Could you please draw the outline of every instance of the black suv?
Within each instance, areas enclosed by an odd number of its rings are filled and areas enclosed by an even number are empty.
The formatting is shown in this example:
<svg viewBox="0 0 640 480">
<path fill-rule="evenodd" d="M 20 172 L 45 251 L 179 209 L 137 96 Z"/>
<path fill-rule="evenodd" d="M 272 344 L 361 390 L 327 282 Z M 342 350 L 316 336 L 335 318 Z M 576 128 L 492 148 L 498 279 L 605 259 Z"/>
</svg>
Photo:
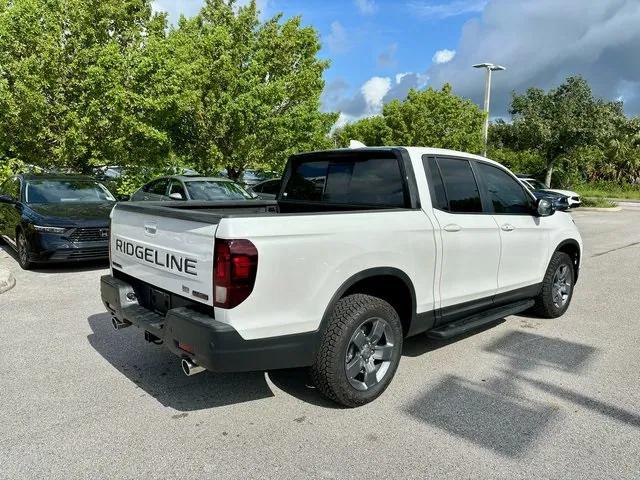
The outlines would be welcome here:
<svg viewBox="0 0 640 480">
<path fill-rule="evenodd" d="M 17 251 L 20 265 L 23 269 L 28 269 L 35 263 L 104 259 L 108 258 L 109 216 L 116 200 L 104 185 L 89 177 L 69 175 L 24 175 L 12 176 L 0 186 L 0 236 Z"/>
</svg>

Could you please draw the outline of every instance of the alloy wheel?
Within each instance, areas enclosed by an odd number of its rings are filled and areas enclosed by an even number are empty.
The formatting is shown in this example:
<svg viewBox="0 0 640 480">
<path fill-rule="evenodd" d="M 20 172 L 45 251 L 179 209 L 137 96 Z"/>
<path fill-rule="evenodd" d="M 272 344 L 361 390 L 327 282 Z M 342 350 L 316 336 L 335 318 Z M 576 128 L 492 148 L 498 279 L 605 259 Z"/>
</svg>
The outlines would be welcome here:
<svg viewBox="0 0 640 480">
<path fill-rule="evenodd" d="M 368 390 L 376 385 L 382 380 L 389 369 L 395 346 L 394 334 L 388 322 L 381 318 L 373 318 L 365 320 L 354 332 L 348 344 L 345 361 L 345 370 L 350 384 L 356 389 L 362 391 Z"/>
<path fill-rule="evenodd" d="M 17 238 L 18 252 L 19 260 L 22 265 L 26 265 L 28 262 L 28 247 L 25 236 L 20 233 Z"/>
<path fill-rule="evenodd" d="M 552 288 L 552 297 L 554 305 L 558 308 L 564 307 L 568 300 L 571 292 L 571 282 L 570 267 L 565 264 L 561 264 L 556 270 L 553 277 Z"/>
</svg>

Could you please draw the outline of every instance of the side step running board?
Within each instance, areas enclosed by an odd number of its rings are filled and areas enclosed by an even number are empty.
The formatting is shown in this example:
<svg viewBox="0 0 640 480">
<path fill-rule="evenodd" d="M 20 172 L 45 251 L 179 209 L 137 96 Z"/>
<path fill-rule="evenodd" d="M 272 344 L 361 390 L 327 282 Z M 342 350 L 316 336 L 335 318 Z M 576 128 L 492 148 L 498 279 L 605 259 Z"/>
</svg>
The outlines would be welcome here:
<svg viewBox="0 0 640 480">
<path fill-rule="evenodd" d="M 428 332 L 428 336 L 432 338 L 443 339 L 447 339 L 458 336 L 500 319 L 506 316 L 515 314 L 531 308 L 535 304 L 534 300 L 525 300 L 490 309 L 490 310 L 437 327 Z"/>
</svg>

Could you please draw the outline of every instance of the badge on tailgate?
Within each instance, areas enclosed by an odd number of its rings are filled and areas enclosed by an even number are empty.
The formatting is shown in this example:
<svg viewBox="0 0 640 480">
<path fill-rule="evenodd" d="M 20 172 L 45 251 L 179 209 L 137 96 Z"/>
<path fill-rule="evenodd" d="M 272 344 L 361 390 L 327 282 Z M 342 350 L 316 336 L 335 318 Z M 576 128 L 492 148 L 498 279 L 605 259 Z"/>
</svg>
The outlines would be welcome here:
<svg viewBox="0 0 640 480">
<path fill-rule="evenodd" d="M 146 245 L 141 245 L 120 237 L 116 237 L 115 244 L 115 248 L 116 252 L 137 259 L 142 262 L 147 263 L 157 268 L 165 269 L 175 273 L 189 275 L 198 277 L 198 261 L 197 259 L 184 256 L 176 252 L 169 251 Z"/>
</svg>

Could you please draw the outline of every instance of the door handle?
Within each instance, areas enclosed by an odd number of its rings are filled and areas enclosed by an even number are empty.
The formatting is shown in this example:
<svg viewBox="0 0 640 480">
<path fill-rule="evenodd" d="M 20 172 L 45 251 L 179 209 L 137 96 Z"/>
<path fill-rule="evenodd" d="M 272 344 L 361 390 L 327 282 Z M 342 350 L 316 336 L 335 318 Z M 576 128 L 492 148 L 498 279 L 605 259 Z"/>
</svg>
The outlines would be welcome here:
<svg viewBox="0 0 640 480">
<path fill-rule="evenodd" d="M 456 224 L 449 224 L 445 226 L 444 225 L 443 229 L 448 232 L 457 232 L 461 230 L 461 226 L 460 226 Z"/>
<path fill-rule="evenodd" d="M 502 230 L 505 231 L 512 231 L 516 228 L 513 225 L 509 224 L 503 224 L 501 227 Z"/>
</svg>

